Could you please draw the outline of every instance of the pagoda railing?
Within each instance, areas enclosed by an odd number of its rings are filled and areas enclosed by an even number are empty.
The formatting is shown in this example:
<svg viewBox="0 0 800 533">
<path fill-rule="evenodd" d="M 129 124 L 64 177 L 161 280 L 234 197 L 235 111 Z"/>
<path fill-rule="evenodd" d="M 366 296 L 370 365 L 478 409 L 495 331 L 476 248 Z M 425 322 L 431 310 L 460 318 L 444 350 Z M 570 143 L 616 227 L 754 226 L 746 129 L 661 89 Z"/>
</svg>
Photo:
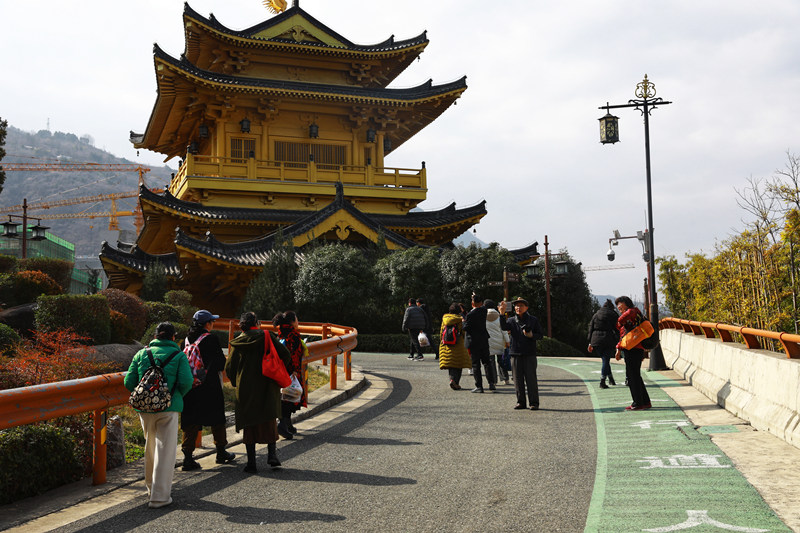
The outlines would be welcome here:
<svg viewBox="0 0 800 533">
<path fill-rule="evenodd" d="M 169 190 L 174 196 L 187 186 L 187 180 L 194 177 L 211 178 L 240 179 L 258 181 L 271 181 L 287 183 L 338 183 L 374 187 L 413 188 L 426 189 L 426 168 L 416 169 L 367 166 L 319 164 L 313 161 L 305 162 L 295 162 L 260 160 L 253 158 L 243 159 L 187 154 L 186 159 L 170 184 Z"/>
<path fill-rule="evenodd" d="M 763 349 L 762 343 L 758 339 L 767 339 L 779 342 L 787 358 L 800 358 L 800 335 L 783 332 L 777 332 L 727 324 L 695 321 L 670 317 L 660 319 L 660 329 L 676 329 L 699 336 L 707 338 L 717 338 L 726 343 L 736 342 L 732 334 L 739 335 L 748 349 Z"/>
</svg>

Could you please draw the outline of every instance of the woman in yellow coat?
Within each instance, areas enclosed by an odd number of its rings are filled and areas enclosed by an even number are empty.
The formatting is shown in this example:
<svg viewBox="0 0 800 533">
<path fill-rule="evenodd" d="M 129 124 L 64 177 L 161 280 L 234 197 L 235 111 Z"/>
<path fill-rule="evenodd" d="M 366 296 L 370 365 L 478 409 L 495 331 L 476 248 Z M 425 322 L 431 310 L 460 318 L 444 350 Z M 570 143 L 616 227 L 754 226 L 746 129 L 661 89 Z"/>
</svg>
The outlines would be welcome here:
<svg viewBox="0 0 800 533">
<path fill-rule="evenodd" d="M 442 326 L 440 331 L 439 364 L 440 369 L 447 369 L 450 377 L 450 387 L 454 390 L 461 390 L 459 383 L 464 368 L 472 368 L 471 359 L 465 345 L 465 341 L 463 333 L 463 319 L 460 313 L 461 309 L 460 303 L 453 303 L 442 319 Z"/>
</svg>

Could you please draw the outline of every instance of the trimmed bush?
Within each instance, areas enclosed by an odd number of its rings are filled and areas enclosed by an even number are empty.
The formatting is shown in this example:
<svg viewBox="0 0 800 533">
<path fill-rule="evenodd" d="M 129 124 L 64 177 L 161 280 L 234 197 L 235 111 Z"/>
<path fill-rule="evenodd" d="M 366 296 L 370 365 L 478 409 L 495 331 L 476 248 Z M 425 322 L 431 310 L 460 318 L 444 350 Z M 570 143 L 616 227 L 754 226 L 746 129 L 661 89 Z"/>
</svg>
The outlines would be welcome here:
<svg viewBox="0 0 800 533">
<path fill-rule="evenodd" d="M 12 273 L 18 271 L 18 261 L 16 257 L 7 255 L 0 255 L 0 273 Z"/>
<path fill-rule="evenodd" d="M 93 344 L 107 344 L 110 336 L 110 311 L 107 299 L 100 295 L 58 295 L 56 296 L 40 296 L 37 300 L 38 306 L 35 312 L 36 326 L 38 330 L 47 331 L 70 329 L 79 334 L 90 338 Z"/>
<path fill-rule="evenodd" d="M 108 288 L 103 290 L 99 293 L 107 299 L 109 308 L 126 316 L 132 329 L 132 333 L 130 339 L 138 338 L 142 335 L 147 325 L 147 310 L 143 301 L 138 297 L 128 292 L 112 288 Z"/>
<path fill-rule="evenodd" d="M 131 343 L 136 337 L 134 330 L 127 316 L 112 309 L 110 311 L 110 343 L 117 343 L 124 344 Z"/>
<path fill-rule="evenodd" d="M 75 439 L 68 430 L 45 424 L 37 424 L 18 427 L 0 431 L 0 504 L 5 504 L 42 493 L 52 488 L 78 480 L 82 475 L 82 467 L 78 457 Z"/>
<path fill-rule="evenodd" d="M 30 303 L 35 301 L 37 297 L 43 294 L 48 295 L 54 295 L 63 293 L 63 288 L 48 275 L 40 271 L 22 271 L 20 272 L 0 275 L 0 301 L 9 307 Z"/>
<path fill-rule="evenodd" d="M 176 343 L 180 346 L 187 335 L 189 330 L 189 326 L 185 324 L 177 322 L 172 322 L 176 330 Z M 159 323 L 155 323 L 148 326 L 140 342 L 145 345 L 154 339 L 156 328 Z M 221 345 L 224 349 L 227 345 L 227 334 L 225 340 Z"/>
<path fill-rule="evenodd" d="M 48 275 L 62 288 L 61 292 L 64 293 L 69 291 L 74 263 L 65 260 L 40 257 L 21 259 L 19 262 L 19 269 L 24 270 L 39 271 Z"/>
<path fill-rule="evenodd" d="M 182 318 L 182 321 L 188 324 L 191 322 L 195 309 L 191 303 L 192 296 L 188 291 L 180 290 L 171 290 L 166 293 L 164 297 L 164 302 L 177 308 L 181 314 Z"/>
<path fill-rule="evenodd" d="M 0 324 L 0 352 L 4 355 L 13 355 L 13 352 L 16 346 L 21 340 L 20 336 L 10 327 L 5 324 Z"/>
<path fill-rule="evenodd" d="M 184 323 L 183 318 L 179 310 L 175 307 L 167 303 L 146 301 L 144 304 L 146 311 L 146 322 L 148 327 L 154 324 L 167 321 L 172 322 L 176 327 L 180 323 Z"/>
</svg>

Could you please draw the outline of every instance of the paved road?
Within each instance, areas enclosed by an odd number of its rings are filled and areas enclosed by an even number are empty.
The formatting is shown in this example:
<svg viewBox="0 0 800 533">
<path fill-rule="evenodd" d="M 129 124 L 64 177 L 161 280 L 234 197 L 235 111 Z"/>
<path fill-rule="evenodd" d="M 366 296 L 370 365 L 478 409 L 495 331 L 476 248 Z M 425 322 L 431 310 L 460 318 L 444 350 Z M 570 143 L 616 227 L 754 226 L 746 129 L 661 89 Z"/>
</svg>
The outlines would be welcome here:
<svg viewBox="0 0 800 533">
<path fill-rule="evenodd" d="M 645 372 L 654 409 L 638 412 L 624 411 L 631 398 L 623 385 L 600 391 L 598 361 L 540 358 L 541 411 L 515 411 L 512 387 L 501 386 L 498 395 L 450 391 L 446 374 L 433 361 L 411 362 L 401 355 L 358 354 L 357 362 L 365 371 L 370 386 L 353 398 L 298 424 L 302 437 L 278 443 L 284 469 L 271 471 L 265 463 L 266 450 L 260 450 L 260 473 L 252 477 L 241 473 L 242 466 L 215 466 L 212 455 L 202 459 L 203 472 L 177 472 L 172 506 L 159 510 L 148 509 L 141 480 L 81 503 L 73 499 L 67 510 L 50 514 L 14 530 L 35 531 L 247 531 L 251 530 L 290 531 L 433 531 L 620 532 L 800 531 L 799 450 L 746 424 L 707 401 L 672 372 Z M 613 366 L 618 383 L 624 381 L 624 368 Z M 469 385 L 471 378 L 465 375 L 461 385 Z M 85 494 L 87 489 L 78 487 L 74 494 Z"/>
<path fill-rule="evenodd" d="M 284 469 L 270 471 L 261 452 L 258 476 L 244 475 L 240 466 L 211 467 L 199 473 L 178 473 L 173 493 L 175 504 L 162 510 L 146 509 L 144 496 L 113 506 L 63 528 L 58 531 L 244 531 L 269 526 L 269 531 L 583 531 L 592 491 L 596 460 L 594 415 L 589 395 L 580 379 L 560 369 L 545 366 L 540 370 L 542 409 L 536 412 L 512 410 L 515 401 L 512 386 L 502 386 L 497 394 L 449 390 L 447 376 L 432 360 L 412 363 L 400 355 L 359 355 L 358 361 L 372 385 L 351 402 L 364 402 L 350 412 L 336 410 L 298 425 L 303 438 L 278 444 Z M 465 386 L 473 378 L 464 375 Z"/>
</svg>

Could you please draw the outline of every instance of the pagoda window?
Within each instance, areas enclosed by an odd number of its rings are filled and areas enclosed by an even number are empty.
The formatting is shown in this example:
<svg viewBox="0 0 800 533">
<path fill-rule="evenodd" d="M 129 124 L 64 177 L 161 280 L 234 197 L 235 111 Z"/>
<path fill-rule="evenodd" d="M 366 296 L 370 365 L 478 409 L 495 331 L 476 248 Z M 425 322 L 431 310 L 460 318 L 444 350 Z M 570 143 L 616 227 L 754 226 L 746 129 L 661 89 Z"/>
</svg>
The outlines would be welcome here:
<svg viewBox="0 0 800 533">
<path fill-rule="evenodd" d="M 286 167 L 305 167 L 309 160 L 311 155 L 318 168 L 332 170 L 336 170 L 347 163 L 346 159 L 347 149 L 346 145 L 340 145 L 301 143 L 282 141 L 275 141 L 275 160 L 286 163 Z M 297 163 L 295 166 L 291 163 Z"/>
<path fill-rule="evenodd" d="M 252 151 L 254 158 L 255 156 L 256 142 L 254 138 L 249 138 L 233 137 L 231 140 L 231 146 L 230 155 L 234 163 L 245 163 Z"/>
</svg>

